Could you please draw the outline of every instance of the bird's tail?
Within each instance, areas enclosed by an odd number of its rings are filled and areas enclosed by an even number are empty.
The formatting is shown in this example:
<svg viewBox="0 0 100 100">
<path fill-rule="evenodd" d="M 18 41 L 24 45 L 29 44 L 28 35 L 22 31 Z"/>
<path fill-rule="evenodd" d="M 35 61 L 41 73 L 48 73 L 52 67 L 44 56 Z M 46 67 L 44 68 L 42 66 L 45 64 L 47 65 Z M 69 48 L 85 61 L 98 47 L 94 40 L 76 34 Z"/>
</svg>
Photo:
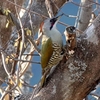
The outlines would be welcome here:
<svg viewBox="0 0 100 100">
<path fill-rule="evenodd" d="M 33 91 L 32 95 L 30 99 L 31 100 L 37 95 L 42 88 L 46 85 L 47 81 L 47 80 L 53 73 L 57 65 L 56 66 L 50 67 L 46 70 L 42 76 L 40 81 L 37 85 Z"/>
</svg>

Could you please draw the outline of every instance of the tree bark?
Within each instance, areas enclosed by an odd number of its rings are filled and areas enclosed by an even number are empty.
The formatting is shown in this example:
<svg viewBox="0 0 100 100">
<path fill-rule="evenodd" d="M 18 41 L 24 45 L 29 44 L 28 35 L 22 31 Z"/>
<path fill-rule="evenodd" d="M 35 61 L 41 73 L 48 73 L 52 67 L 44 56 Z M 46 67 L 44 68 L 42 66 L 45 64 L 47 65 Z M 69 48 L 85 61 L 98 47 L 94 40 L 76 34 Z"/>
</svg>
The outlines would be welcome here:
<svg viewBox="0 0 100 100">
<path fill-rule="evenodd" d="M 51 79 L 48 80 L 48 84 L 43 88 L 41 90 L 38 94 L 37 96 L 36 94 L 33 100 L 81 100 L 92 90 L 93 90 L 100 80 L 100 64 L 99 66 L 100 58 L 99 60 L 100 54 L 100 34 L 100 24 L 99 22 L 100 18 L 100 14 L 95 20 L 93 24 L 86 30 L 84 34 L 87 37 L 82 37 L 77 40 L 77 47 L 74 55 L 69 58 L 64 64 L 63 60 L 57 67 L 53 74 Z M 44 0 L 38 0 L 34 2 L 31 8 L 32 11 L 35 11 L 46 16 L 48 16 L 45 6 Z M 45 19 L 40 16 L 35 14 L 32 14 L 32 20 L 33 24 L 34 32 L 37 32 L 39 25 L 39 24 Z M 26 13 L 23 17 L 22 21 L 24 22 L 26 21 L 25 25 L 25 27 L 30 27 L 29 18 L 26 19 Z M 67 1 L 65 0 L 61 0 L 63 1 L 58 0 L 54 0 L 58 7 L 60 7 Z M 1 69 L 3 68 L 1 63 L 0 62 L 0 67 L 1 75 L 0 77 L 4 79 L 7 75 L 3 76 L 4 73 L 5 75 L 5 71 Z M 57 12 L 57 9 L 53 7 L 54 14 L 58 13 Z M 10 37 L 11 33 L 10 35 L 11 29 L 9 32 L 9 36 L 8 34 L 4 34 L 6 35 L 5 37 Z M 3 32 L 0 32 L 0 36 L 1 34 L 2 33 L 6 33 L 7 31 Z M 9 38 L 7 38 L 6 42 L 7 40 L 8 42 Z M 0 47 L 2 47 L 1 44 Z M 1 81 L 0 85 L 2 83 Z M 2 28 L 1 26 L 0 29 Z M 0 41 L 1 43 L 1 38 Z M 7 47 L 6 45 L 6 47 L 5 50 Z M 0 59 L 1 61 L 1 56 Z M 1 18 L 0 20 L 1 22 Z M 67 58 L 67 55 L 66 56 Z"/>
<path fill-rule="evenodd" d="M 83 100 L 94 88 L 100 81 L 100 45 L 100 24 L 99 22 L 100 18 L 100 14 L 94 21 L 93 23 L 77 41 L 77 47 L 74 55 L 69 58 L 65 64 L 63 61 L 58 65 L 56 71 L 55 69 L 53 76 L 52 74 L 52 78 L 48 81 L 48 83 L 45 87 L 41 89 L 39 93 L 35 95 L 33 100 Z"/>
<path fill-rule="evenodd" d="M 76 26 L 79 30 L 84 31 L 85 31 L 85 30 L 87 27 L 89 23 L 91 16 L 92 12 L 92 8 L 93 6 L 91 1 L 92 1 L 94 0 L 88 1 L 90 0 L 81 0 L 81 4 L 80 2 L 81 7 L 79 7 L 78 13 L 77 17 L 78 16 L 77 20 L 76 21 L 77 26 Z M 77 23 L 77 21 L 78 21 L 78 22 Z"/>
</svg>

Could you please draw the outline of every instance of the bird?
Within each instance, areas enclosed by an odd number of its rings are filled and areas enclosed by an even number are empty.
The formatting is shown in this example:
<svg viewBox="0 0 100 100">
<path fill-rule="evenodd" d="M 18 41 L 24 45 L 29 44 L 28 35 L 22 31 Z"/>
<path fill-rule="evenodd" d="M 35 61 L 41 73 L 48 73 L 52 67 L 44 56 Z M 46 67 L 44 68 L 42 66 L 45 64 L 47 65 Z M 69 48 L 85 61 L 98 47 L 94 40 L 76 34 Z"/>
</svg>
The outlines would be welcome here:
<svg viewBox="0 0 100 100">
<path fill-rule="evenodd" d="M 76 33 L 76 28 L 73 26 L 68 26 L 70 27 L 66 27 L 64 33 L 66 40 L 68 48 L 68 53 L 71 54 L 69 55 L 74 54 L 75 50 L 75 49 L 77 46 Z"/>
<path fill-rule="evenodd" d="M 63 14 L 60 15 L 56 17 L 46 19 L 45 21 L 40 24 L 39 33 L 38 31 L 38 35 L 39 37 L 41 33 L 42 34 L 41 51 L 41 59 L 42 75 L 41 81 L 40 84 L 41 82 L 41 87 L 43 87 L 45 83 L 47 78 L 49 77 L 50 73 L 52 73 L 53 69 L 52 71 L 53 67 L 57 66 L 62 59 L 63 57 L 62 51 L 63 45 L 63 41 L 61 33 L 59 32 L 56 26 L 60 18 Z"/>
</svg>

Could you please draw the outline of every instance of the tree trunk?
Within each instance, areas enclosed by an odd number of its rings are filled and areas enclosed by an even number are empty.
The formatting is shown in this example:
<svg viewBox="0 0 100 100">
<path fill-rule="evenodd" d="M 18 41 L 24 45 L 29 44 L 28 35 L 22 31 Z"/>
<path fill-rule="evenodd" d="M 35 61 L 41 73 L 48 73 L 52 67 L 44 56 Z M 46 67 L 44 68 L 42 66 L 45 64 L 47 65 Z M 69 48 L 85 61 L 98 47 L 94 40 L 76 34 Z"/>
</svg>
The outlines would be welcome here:
<svg viewBox="0 0 100 100">
<path fill-rule="evenodd" d="M 100 24 L 99 22 L 100 18 L 100 14 L 95 20 L 91 26 L 85 31 L 84 36 L 82 34 L 82 37 L 77 40 L 77 48 L 74 55 L 69 58 L 65 64 L 63 61 L 58 65 L 56 71 L 55 69 L 54 73 L 46 86 L 43 88 L 41 90 L 38 94 L 35 95 L 33 100 L 83 100 L 94 88 L 98 83 L 100 80 L 100 44 Z"/>
<path fill-rule="evenodd" d="M 57 67 L 53 74 L 51 79 L 48 80 L 48 84 L 43 88 L 42 88 L 38 94 L 37 96 L 36 94 L 33 100 L 82 100 L 90 91 L 94 89 L 94 87 L 98 84 L 100 77 L 100 69 L 99 65 L 100 59 L 99 60 L 100 54 L 100 40 L 100 24 L 99 22 L 100 18 L 100 14 L 95 20 L 93 24 L 86 30 L 84 34 L 87 37 L 82 37 L 77 40 L 77 49 L 75 50 L 75 54 L 68 59 L 65 64 L 62 60 L 60 63 Z M 46 9 L 44 0 L 38 0 L 36 1 L 34 0 L 30 10 L 37 12 L 46 16 L 48 16 Z M 43 18 L 39 15 L 31 12 L 32 20 L 34 31 L 34 33 L 36 33 L 38 29 L 39 25 L 45 18 Z M 9 38 L 11 34 L 11 26 L 8 32 L 7 30 L 6 32 L 5 28 L 1 28 L 5 26 L 4 25 L 2 26 L 1 24 L 0 29 L 3 29 L 2 31 L 0 30 L 0 35 L 3 35 L 3 37 L 7 37 L 6 42 L 1 39 L 1 37 L 0 36 L 0 49 L 4 46 L 9 39 Z M 26 27 L 30 27 L 29 19 L 29 15 L 27 19 L 26 18 L 27 13 L 30 13 L 26 11 L 25 15 L 23 17 L 22 22 L 25 24 L 22 26 Z M 0 70 L 1 72 L 0 77 L 4 79 L 7 76 L 2 66 L 2 63 L 0 63 Z M 63 1 L 58 0 L 54 0 L 54 1 L 60 9 L 60 7 L 67 1 L 65 0 L 61 0 Z M 52 5 L 53 6 L 52 10 L 53 8 L 54 16 L 57 12 L 57 9 Z M 8 47 L 6 46 L 4 50 Z M 0 62 L 1 60 L 1 55 L 0 57 Z M 0 2 L 0 6 L 2 5 Z M 1 44 L 2 43 L 4 43 L 4 45 Z M 11 9 L 15 10 L 12 8 L 11 8 Z M 8 34 L 5 33 L 9 32 L 8 33 Z M 1 81 L 0 85 L 2 83 Z M 5 23 L 5 18 L 4 21 Z M 4 2 L 3 0 L 2 2 Z M 1 22 L 1 18 L 0 20 Z M 5 73 L 5 77 L 4 75 Z M 67 55 L 66 56 L 67 58 Z"/>
<path fill-rule="evenodd" d="M 77 26 L 76 26 L 79 30 L 84 31 L 85 31 L 85 30 L 87 27 L 89 23 L 91 16 L 92 12 L 92 8 L 93 6 L 91 1 L 92 1 L 94 0 L 88 1 L 90 0 L 81 0 L 81 1 L 80 5 L 83 7 L 79 7 L 78 16 L 77 14 L 78 17 L 76 21 Z"/>
</svg>

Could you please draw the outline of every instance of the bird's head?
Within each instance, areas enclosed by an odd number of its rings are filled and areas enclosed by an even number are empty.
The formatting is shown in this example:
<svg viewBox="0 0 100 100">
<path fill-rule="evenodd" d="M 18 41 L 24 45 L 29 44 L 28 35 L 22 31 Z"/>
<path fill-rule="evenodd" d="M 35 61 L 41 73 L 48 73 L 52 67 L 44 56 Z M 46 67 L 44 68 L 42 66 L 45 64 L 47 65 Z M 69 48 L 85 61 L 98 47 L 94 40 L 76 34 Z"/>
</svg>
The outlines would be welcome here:
<svg viewBox="0 0 100 100">
<path fill-rule="evenodd" d="M 63 14 L 60 15 L 56 17 L 46 19 L 45 21 L 41 23 L 39 29 L 38 34 L 38 38 L 42 36 L 40 35 L 43 35 L 44 34 L 49 36 L 49 33 L 53 31 L 52 30 L 56 29 L 56 25 L 58 22 L 60 18 Z"/>
<path fill-rule="evenodd" d="M 49 18 L 45 20 L 42 26 L 42 28 L 44 31 L 47 30 L 53 30 L 51 29 L 56 28 L 56 24 L 57 24 L 60 18 L 63 14 L 60 15 L 56 17 L 50 18 Z"/>
</svg>

